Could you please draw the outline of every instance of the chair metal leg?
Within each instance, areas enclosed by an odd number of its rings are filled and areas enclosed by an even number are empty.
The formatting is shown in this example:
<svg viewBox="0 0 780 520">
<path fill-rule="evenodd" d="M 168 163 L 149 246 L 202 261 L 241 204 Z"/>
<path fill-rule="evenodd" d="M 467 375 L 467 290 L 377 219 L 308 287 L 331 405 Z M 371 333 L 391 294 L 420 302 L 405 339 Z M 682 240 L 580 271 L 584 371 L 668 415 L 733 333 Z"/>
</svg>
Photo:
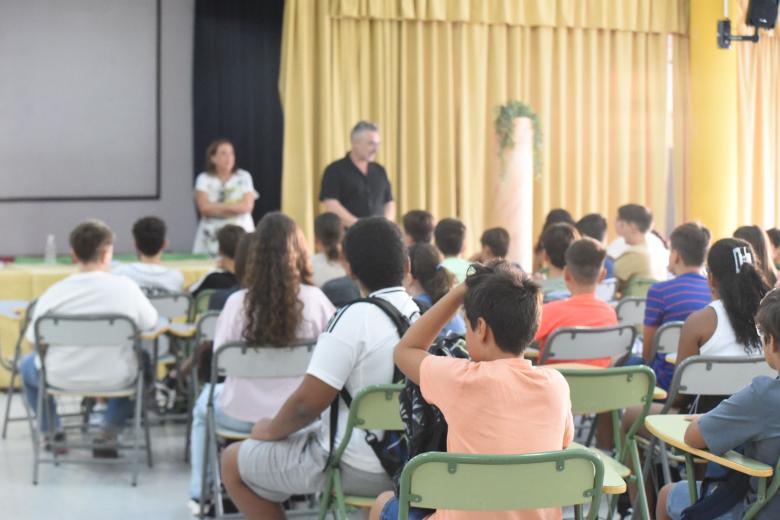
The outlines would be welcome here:
<svg viewBox="0 0 780 520">
<path fill-rule="evenodd" d="M 207 408 L 206 426 L 206 430 L 201 477 L 201 485 L 200 508 L 199 515 L 202 519 L 205 515 L 205 506 L 208 495 L 208 487 L 207 483 L 208 467 L 212 455 L 211 445 L 215 443 L 214 437 L 215 437 L 212 425 L 211 418 L 213 414 L 213 407 L 210 402 Z"/>
<path fill-rule="evenodd" d="M 134 418 L 133 429 L 133 447 L 132 478 L 132 486 L 137 486 L 141 455 L 140 450 L 141 424 L 141 420 L 143 401 L 143 387 L 142 374 L 139 374 L 139 379 L 137 383 L 137 387 Z"/>
<path fill-rule="evenodd" d="M 16 378 L 18 371 L 16 361 L 15 359 L 13 363 L 13 367 L 9 384 L 6 395 L 6 404 L 3 424 L 2 435 L 2 439 L 6 439 L 8 423 L 10 418 L 10 413 L 11 403 L 14 393 L 14 387 Z"/>
<path fill-rule="evenodd" d="M 660 454 L 664 483 L 662 484 L 667 484 L 672 482 L 669 462 L 668 457 L 668 447 L 663 441 L 659 441 L 660 450 Z"/>
<path fill-rule="evenodd" d="M 147 459 L 147 464 L 150 469 L 154 467 L 151 441 L 150 430 L 150 425 L 146 409 L 144 404 L 142 411 L 142 416 L 145 438 L 145 443 Z"/>
<path fill-rule="evenodd" d="M 642 516 L 642 520 L 651 520 L 645 487 L 644 475 L 642 471 L 634 471 L 635 477 L 635 483 L 637 487 L 637 507 Z M 629 455 L 631 457 L 633 468 L 640 468 L 640 461 L 637 447 L 635 439 L 626 439 Z"/>
<path fill-rule="evenodd" d="M 333 477 L 333 470 L 329 469 L 327 472 L 321 495 L 318 516 L 318 520 L 325 520 L 332 503 Z"/>
</svg>

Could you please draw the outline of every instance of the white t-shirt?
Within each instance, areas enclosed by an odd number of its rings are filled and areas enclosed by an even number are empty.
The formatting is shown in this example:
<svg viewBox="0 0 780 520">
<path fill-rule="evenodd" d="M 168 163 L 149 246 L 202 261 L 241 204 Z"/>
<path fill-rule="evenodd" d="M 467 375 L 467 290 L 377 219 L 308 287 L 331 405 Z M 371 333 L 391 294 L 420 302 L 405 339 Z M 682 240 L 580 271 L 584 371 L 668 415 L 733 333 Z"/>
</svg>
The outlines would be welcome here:
<svg viewBox="0 0 780 520">
<path fill-rule="evenodd" d="M 168 268 L 162 265 L 134 262 L 135 263 L 120 264 L 112 269 L 112 273 L 125 276 L 137 283 L 141 288 L 150 289 L 161 289 L 170 292 L 181 292 L 183 283 L 183 275 L 179 270 Z"/>
<path fill-rule="evenodd" d="M 711 337 L 700 347 L 699 352 L 702 355 L 715 356 L 729 356 L 762 355 L 761 351 L 757 349 L 752 350 L 748 348 L 743 344 L 738 342 L 732 325 L 722 301 L 719 299 L 708 304 L 716 313 L 717 321 L 716 328 Z"/>
<path fill-rule="evenodd" d="M 650 260 L 652 274 L 653 279 L 661 281 L 671 278 L 668 268 L 669 260 L 669 251 L 664 245 L 660 238 L 651 232 L 645 233 L 646 245 Z M 607 253 L 611 258 L 616 259 L 629 250 L 629 246 L 626 243 L 624 237 L 618 237 L 609 244 L 607 248 Z"/>
<path fill-rule="evenodd" d="M 345 276 L 346 272 L 339 261 L 333 261 L 328 259 L 325 253 L 317 253 L 311 257 L 311 261 L 313 272 L 313 284 L 318 287 L 322 287 L 326 283 L 331 280 Z"/>
<path fill-rule="evenodd" d="M 35 306 L 33 316 L 25 335 L 30 344 L 35 342 L 34 325 L 37 318 L 47 313 L 74 315 L 79 314 L 122 314 L 133 320 L 141 331 L 154 328 L 157 324 L 158 313 L 136 283 L 125 277 L 105 272 L 86 272 L 74 274 L 52 285 L 38 300 Z M 138 371 L 137 360 L 131 346 L 82 347 L 76 346 L 66 346 L 50 349 L 45 358 L 48 382 L 52 385 L 73 390 L 90 389 L 110 390 L 124 388 L 134 380 Z"/>
<path fill-rule="evenodd" d="M 391 383 L 394 370 L 393 351 L 399 340 L 397 329 L 389 317 L 378 306 L 368 303 L 357 303 L 341 309 L 317 342 L 307 373 L 319 379 L 333 388 L 340 390 L 345 387 L 353 398 L 363 388 L 370 385 Z M 355 429 L 342 458 L 345 463 L 355 468 L 372 473 L 384 473 L 383 469 L 372 449 L 366 442 L 362 430 Z M 409 294 L 401 287 L 385 288 L 370 295 L 388 300 L 404 315 L 413 320 L 419 315 L 419 310 Z M 321 415 L 321 428 L 317 440 L 326 452 L 330 450 L 330 406 Z M 342 400 L 339 407 L 338 427 L 334 446 L 339 445 L 344 435 L 349 411 Z"/>
<path fill-rule="evenodd" d="M 243 169 L 239 169 L 223 184 L 218 176 L 203 172 L 196 177 L 195 191 L 206 193 L 210 202 L 231 203 L 239 203 L 247 193 L 252 193 L 255 199 L 259 198 L 259 194 L 254 188 L 251 174 Z M 199 222 L 193 247 L 193 253 L 208 253 L 215 256 L 218 252 L 217 233 L 225 224 L 235 224 L 241 226 L 248 232 L 254 231 L 255 226 L 250 212 L 228 218 L 208 217 L 201 217 Z"/>
<path fill-rule="evenodd" d="M 248 379 L 227 377 L 219 397 L 218 407 L 221 412 L 235 419 L 248 422 L 254 422 L 265 417 L 273 417 L 292 393 L 300 384 L 302 377 L 264 379 Z M 299 289 L 298 300 L 302 305 L 302 319 L 296 330 L 296 338 L 301 340 L 316 339 L 326 327 L 335 310 L 332 304 L 320 289 L 309 285 L 302 284 Z M 217 321 L 213 345 L 215 351 L 227 342 L 244 341 L 244 328 L 246 321 L 245 299 L 247 291 L 245 289 L 236 292 L 229 297 Z"/>
</svg>

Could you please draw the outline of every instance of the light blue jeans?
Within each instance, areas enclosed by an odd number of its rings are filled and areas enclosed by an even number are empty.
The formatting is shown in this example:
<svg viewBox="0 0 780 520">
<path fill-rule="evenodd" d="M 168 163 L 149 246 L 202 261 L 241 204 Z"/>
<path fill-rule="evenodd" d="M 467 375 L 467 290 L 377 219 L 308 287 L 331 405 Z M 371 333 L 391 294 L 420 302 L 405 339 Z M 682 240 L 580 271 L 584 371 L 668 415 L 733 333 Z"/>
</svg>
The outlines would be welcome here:
<svg viewBox="0 0 780 520">
<path fill-rule="evenodd" d="M 210 384 L 205 384 L 194 405 L 193 412 L 190 445 L 190 461 L 191 465 L 190 486 L 190 497 L 199 501 L 201 497 L 201 481 L 204 464 L 208 463 L 204 458 L 204 452 L 206 440 L 206 426 L 208 397 L 210 389 Z M 217 384 L 214 391 L 214 406 L 216 423 L 220 427 L 236 431 L 250 433 L 254 423 L 237 420 L 221 412 L 218 403 L 218 399 L 224 384 Z M 208 465 L 207 470 L 207 485 L 211 484 L 213 477 L 213 469 Z"/>
<path fill-rule="evenodd" d="M 20 363 L 20 369 L 25 397 L 32 414 L 36 414 L 38 403 L 39 379 L 39 370 L 36 365 L 37 354 L 33 353 L 25 356 Z M 120 430 L 127 419 L 133 416 L 134 411 L 133 402 L 128 398 L 114 398 L 107 400 L 107 407 L 103 419 L 104 428 L 116 432 Z M 42 417 L 38 418 L 41 432 L 50 432 L 50 421 L 53 417 L 54 425 L 53 431 L 59 431 L 61 427 L 61 422 L 56 410 L 56 404 L 53 397 L 49 396 L 44 400 L 44 412 Z"/>
</svg>

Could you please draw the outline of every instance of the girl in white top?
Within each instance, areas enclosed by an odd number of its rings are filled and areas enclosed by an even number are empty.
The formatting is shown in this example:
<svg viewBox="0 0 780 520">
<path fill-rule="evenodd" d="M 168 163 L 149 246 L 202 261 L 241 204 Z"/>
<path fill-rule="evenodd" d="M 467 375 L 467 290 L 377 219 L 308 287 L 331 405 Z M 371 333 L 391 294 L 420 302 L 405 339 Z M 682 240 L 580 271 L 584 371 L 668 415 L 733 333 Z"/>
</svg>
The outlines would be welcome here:
<svg viewBox="0 0 780 520">
<path fill-rule="evenodd" d="M 230 142 L 220 138 L 209 145 L 206 152 L 206 171 L 199 174 L 195 184 L 195 199 L 201 218 L 199 222 L 193 247 L 193 253 L 207 253 L 213 256 L 217 256 L 218 248 L 216 234 L 220 228 L 229 223 L 239 225 L 248 232 L 255 231 L 252 216 L 255 201 L 260 195 L 255 191 L 251 175 L 247 171 L 236 168 L 234 148 Z"/>
<path fill-rule="evenodd" d="M 229 297 L 216 325 L 214 350 L 229 342 L 245 341 L 249 344 L 283 346 L 302 340 L 310 340 L 314 343 L 335 312 L 335 308 L 320 289 L 311 285 L 311 270 L 304 236 L 294 221 L 282 213 L 274 212 L 264 216 L 258 224 L 257 237 L 252 241 L 242 283 L 248 288 L 238 291 Z M 261 418 L 275 415 L 287 398 L 299 385 L 302 378 L 275 378 L 271 380 L 252 380 L 229 377 L 215 388 L 215 412 L 217 424 L 225 428 L 249 433 L 255 421 Z M 190 492 L 192 500 L 199 501 L 205 438 L 205 418 L 209 387 L 205 386 L 194 408 L 191 443 L 191 471 Z"/>
<path fill-rule="evenodd" d="M 318 287 L 322 287 L 327 282 L 334 279 L 344 277 L 346 273 L 340 261 L 341 246 L 344 230 L 340 218 L 334 213 L 328 212 L 320 215 L 316 218 L 314 227 L 315 235 L 315 245 L 317 252 L 312 258 L 313 278 L 313 284 Z"/>
</svg>

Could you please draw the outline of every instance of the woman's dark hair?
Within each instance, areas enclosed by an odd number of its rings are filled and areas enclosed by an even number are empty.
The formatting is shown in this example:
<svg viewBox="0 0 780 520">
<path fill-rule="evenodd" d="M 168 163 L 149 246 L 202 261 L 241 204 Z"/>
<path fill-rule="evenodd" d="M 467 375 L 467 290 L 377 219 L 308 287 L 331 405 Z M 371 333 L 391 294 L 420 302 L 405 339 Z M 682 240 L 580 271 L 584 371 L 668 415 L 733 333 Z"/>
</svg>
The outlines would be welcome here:
<svg viewBox="0 0 780 520">
<path fill-rule="evenodd" d="M 395 224 L 383 217 L 369 217 L 361 219 L 347 230 L 343 243 L 344 255 L 349 265 L 352 275 L 358 279 L 365 288 L 372 292 L 385 288 L 402 286 L 404 277 L 407 258 L 407 253 L 400 230 Z"/>
<path fill-rule="evenodd" d="M 256 232 L 250 232 L 244 234 L 239 241 L 235 254 L 234 261 L 234 274 L 239 283 L 242 287 L 246 287 L 245 280 L 245 276 L 249 254 L 253 247 L 255 239 L 257 235 Z"/>
<path fill-rule="evenodd" d="M 441 259 L 440 253 L 433 245 L 424 243 L 417 243 L 409 248 L 409 255 L 411 267 L 411 276 L 418 281 L 427 295 L 429 296 L 434 304 L 446 294 L 451 289 L 455 282 L 453 274 L 440 265 Z"/>
<path fill-rule="evenodd" d="M 311 273 L 304 237 L 295 222 L 289 217 L 279 212 L 273 212 L 265 215 L 258 224 L 256 238 L 252 240 L 244 276 L 244 283 L 247 288 L 245 303 L 246 321 L 244 336 L 247 342 L 254 345 L 265 345 L 283 346 L 291 344 L 296 338 L 296 331 L 302 319 L 303 304 L 298 298 L 298 293 L 301 283 L 310 283 Z"/>
<path fill-rule="evenodd" d="M 327 212 L 316 217 L 314 224 L 314 230 L 316 239 L 323 245 L 327 259 L 331 261 L 338 261 L 340 254 L 340 245 L 343 235 L 343 227 L 340 218 L 335 213 Z"/>
<path fill-rule="evenodd" d="M 763 273 L 768 284 L 773 287 L 777 282 L 777 273 L 772 258 L 769 238 L 764 230 L 758 226 L 754 225 L 748 225 L 737 228 L 733 234 L 734 237 L 747 241 L 753 248 L 755 255 L 754 261 L 757 269 Z"/>
<path fill-rule="evenodd" d="M 755 316 L 761 301 L 769 288 L 761 272 L 755 267 L 753 258 L 754 252 L 749 242 L 735 238 L 725 238 L 714 243 L 707 256 L 707 266 L 728 316 L 738 342 L 744 345 L 749 352 L 762 346 L 756 330 Z"/>
<path fill-rule="evenodd" d="M 534 249 L 534 253 L 538 254 L 542 252 L 544 248 L 541 236 L 547 228 L 555 224 L 562 223 L 566 223 L 575 226 L 576 223 L 571 215 L 567 210 L 560 208 L 556 208 L 551 210 L 550 210 L 546 216 L 538 241 Z"/>
<path fill-rule="evenodd" d="M 775 248 L 780 247 L 780 229 L 776 228 L 772 228 L 767 230 L 767 234 L 773 247 Z"/>
<path fill-rule="evenodd" d="M 224 138 L 220 138 L 213 141 L 207 146 L 205 156 L 205 171 L 210 174 L 216 174 L 216 169 L 211 159 L 213 155 L 215 155 L 219 147 L 224 144 L 228 144 L 235 149 L 232 142 L 229 140 Z M 235 173 L 237 170 L 237 160 L 233 166 L 232 172 Z"/>
</svg>

